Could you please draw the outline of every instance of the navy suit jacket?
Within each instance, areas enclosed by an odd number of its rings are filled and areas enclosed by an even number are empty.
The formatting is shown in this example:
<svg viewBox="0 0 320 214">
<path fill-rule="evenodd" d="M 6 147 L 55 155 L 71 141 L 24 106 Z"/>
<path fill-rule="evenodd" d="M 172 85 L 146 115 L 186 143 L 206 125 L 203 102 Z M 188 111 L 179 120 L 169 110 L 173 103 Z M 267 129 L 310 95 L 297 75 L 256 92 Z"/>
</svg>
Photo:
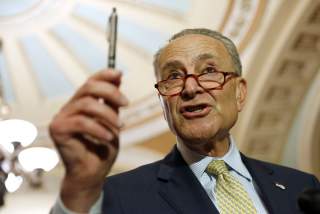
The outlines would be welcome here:
<svg viewBox="0 0 320 214">
<path fill-rule="evenodd" d="M 213 214 L 218 214 L 217 210 L 202 186 L 184 160 L 175 146 L 174 148 L 164 159 L 151 164 L 146 165 L 130 171 L 113 176 L 107 178 L 104 186 L 103 213 L 108 214 Z M 300 193 L 306 188 L 320 188 L 319 181 L 312 175 L 288 168 L 252 159 L 242 155 L 242 159 L 260 190 L 262 199 L 269 213 L 289 214 L 300 213 L 297 204 L 297 199 Z M 283 185 L 284 189 L 278 186 Z"/>
</svg>

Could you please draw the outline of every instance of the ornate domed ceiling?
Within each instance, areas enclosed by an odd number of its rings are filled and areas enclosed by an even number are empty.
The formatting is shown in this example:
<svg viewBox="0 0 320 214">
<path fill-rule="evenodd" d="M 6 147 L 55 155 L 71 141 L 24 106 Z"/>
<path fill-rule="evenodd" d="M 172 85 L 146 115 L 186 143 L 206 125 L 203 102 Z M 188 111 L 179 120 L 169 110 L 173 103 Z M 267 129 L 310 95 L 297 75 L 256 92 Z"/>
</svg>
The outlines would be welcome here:
<svg viewBox="0 0 320 214">
<path fill-rule="evenodd" d="M 0 70 L 5 98 L 12 110 L 10 117 L 28 120 L 34 123 L 41 132 L 35 143 L 51 146 L 47 131 L 48 122 L 61 106 L 86 79 L 89 75 L 106 66 L 107 51 L 106 30 L 107 19 L 113 6 L 117 8 L 119 16 L 119 29 L 117 57 L 117 67 L 123 71 L 124 75 L 122 90 L 129 97 L 131 104 L 120 113 L 126 125 L 121 135 L 122 149 L 118 162 L 119 170 L 125 169 L 160 158 L 174 144 L 174 138 L 169 133 L 166 123 L 163 119 L 156 92 L 153 87 L 154 81 L 152 63 L 153 53 L 164 44 L 172 34 L 182 29 L 192 27 L 203 27 L 219 30 L 234 40 L 240 51 L 244 67 L 244 74 L 249 80 L 249 94 L 248 107 L 245 111 L 234 134 L 239 138 L 239 145 L 248 153 L 263 159 L 280 162 L 292 121 L 299 110 L 302 99 L 296 99 L 291 110 L 279 111 L 275 106 L 280 106 L 291 83 L 291 74 L 285 72 L 287 67 L 299 69 L 299 62 L 291 59 L 299 58 L 299 52 L 310 39 L 318 45 L 319 27 L 319 1 L 305 1 L 294 4 L 287 0 L 277 1 L 255 0 L 230 0 L 226 1 L 214 0 L 85 0 L 2 0 L 0 4 L 0 38 L 2 42 L 2 51 L 0 55 L 1 68 Z M 276 140 L 283 142 L 273 153 L 274 146 L 270 141 L 266 142 L 260 139 L 270 139 L 270 127 L 278 118 L 283 129 L 273 136 L 282 136 Z M 314 60 L 312 66 L 307 67 L 303 73 L 310 72 L 299 93 L 301 95 L 306 94 L 319 65 Z M 315 59 L 320 54 L 317 48 L 314 53 L 309 59 Z M 314 16 L 314 23 L 302 28 Z M 279 103 L 269 108 L 269 101 Z M 282 112 L 283 122 L 277 112 Z M 284 58 L 290 49 L 290 57 Z M 253 134 L 251 130 L 261 130 Z M 268 152 L 261 152 L 268 147 Z M 276 82 L 283 85 L 280 88 Z M 310 33 L 315 36 L 308 37 Z"/>
<path fill-rule="evenodd" d="M 244 75 L 248 82 L 248 97 L 246 105 L 235 128 L 232 132 L 241 150 L 248 155 L 273 162 L 278 162 L 320 175 L 320 143 L 319 139 L 320 119 L 320 0 L 224 0 L 41 0 L 0 0 L 0 39 L 2 46 L 0 53 L 0 77 L 4 90 L 4 96 L 11 109 L 9 117 L 27 120 L 35 124 L 40 131 L 34 145 L 53 146 L 48 136 L 47 127 L 52 117 L 81 84 L 93 73 L 106 66 L 107 57 L 106 24 L 112 7 L 116 7 L 119 15 L 119 28 L 117 58 L 117 67 L 124 72 L 122 90 L 130 98 L 130 106 L 120 111 L 125 125 L 121 135 L 121 151 L 114 168 L 114 173 L 132 168 L 162 158 L 175 142 L 175 138 L 169 131 L 163 118 L 156 91 L 153 87 L 154 81 L 152 63 L 154 52 L 164 44 L 172 34 L 184 28 L 197 27 L 204 27 L 221 31 L 235 41 L 239 49 L 244 69 Z M 45 178 L 48 185 L 36 191 L 26 187 L 15 194 L 7 196 L 7 205 L 2 213 L 25 213 L 27 207 L 31 214 L 47 212 L 56 197 L 59 186 L 58 179 L 62 174 L 62 165 Z"/>
</svg>

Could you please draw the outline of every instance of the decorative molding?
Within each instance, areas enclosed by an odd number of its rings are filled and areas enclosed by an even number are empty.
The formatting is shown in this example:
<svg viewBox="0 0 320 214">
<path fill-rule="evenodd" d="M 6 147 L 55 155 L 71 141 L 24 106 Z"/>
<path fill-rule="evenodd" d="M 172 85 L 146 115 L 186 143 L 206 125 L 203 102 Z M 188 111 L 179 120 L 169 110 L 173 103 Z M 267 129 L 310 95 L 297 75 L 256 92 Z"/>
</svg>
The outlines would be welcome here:
<svg viewBox="0 0 320 214">
<path fill-rule="evenodd" d="M 221 23 L 219 29 L 218 27 L 218 31 L 223 32 L 224 29 L 227 23 L 228 22 L 232 12 L 233 12 L 234 6 L 234 4 L 235 0 L 229 0 L 228 6 L 222 22 Z"/>
<path fill-rule="evenodd" d="M 226 15 L 219 29 L 222 32 L 236 44 L 238 48 L 239 52 L 243 52 L 245 48 L 255 32 L 256 32 L 259 24 L 263 16 L 266 9 L 267 1 L 265 0 L 230 0 Z"/>
<path fill-rule="evenodd" d="M 301 10 L 300 18 L 295 17 L 297 22 L 291 25 L 291 29 L 286 28 L 280 29 L 279 35 L 282 30 L 287 33 L 281 38 L 287 43 L 281 48 L 277 47 L 277 42 L 274 43 L 275 48 L 268 54 L 272 55 L 272 64 L 267 61 L 264 63 L 270 63 L 256 69 L 267 73 L 256 75 L 258 79 L 252 82 L 251 90 L 256 91 L 255 96 L 251 96 L 249 101 L 251 105 L 248 110 L 244 110 L 237 133 L 242 150 L 251 156 L 273 162 L 280 162 L 292 124 L 314 78 L 317 73 L 320 66 L 320 54 L 319 43 L 320 31 L 313 29 L 317 26 L 310 22 L 316 20 L 315 15 L 319 13 L 319 1 L 310 1 L 306 6 L 306 10 Z M 247 75 L 251 76 L 255 74 L 249 72 Z M 297 10 L 302 9 L 297 6 Z"/>
<path fill-rule="evenodd" d="M 319 67 L 316 76 L 313 80 L 307 96 L 305 97 L 304 102 L 299 112 L 297 117 L 293 128 L 290 133 L 291 138 L 294 143 L 295 149 L 296 151 L 291 161 L 296 163 L 296 167 L 307 172 L 314 173 L 320 178 L 320 131 L 319 133 L 320 125 L 320 65 Z"/>
</svg>

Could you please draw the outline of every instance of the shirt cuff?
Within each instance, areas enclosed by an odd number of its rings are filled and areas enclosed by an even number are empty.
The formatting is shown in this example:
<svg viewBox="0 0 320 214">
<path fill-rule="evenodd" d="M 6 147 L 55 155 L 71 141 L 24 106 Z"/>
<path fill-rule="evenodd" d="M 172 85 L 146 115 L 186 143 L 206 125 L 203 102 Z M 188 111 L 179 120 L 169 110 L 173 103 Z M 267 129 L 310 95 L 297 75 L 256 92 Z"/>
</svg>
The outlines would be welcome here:
<svg viewBox="0 0 320 214">
<path fill-rule="evenodd" d="M 82 213 L 76 212 L 69 210 L 71 209 L 66 208 L 61 199 L 60 196 L 57 199 L 57 200 L 50 212 L 50 214 L 84 214 Z M 93 205 L 90 209 L 89 214 L 101 214 L 102 212 L 101 213 L 102 208 L 103 192 L 102 192 L 99 197 L 98 199 Z"/>
</svg>

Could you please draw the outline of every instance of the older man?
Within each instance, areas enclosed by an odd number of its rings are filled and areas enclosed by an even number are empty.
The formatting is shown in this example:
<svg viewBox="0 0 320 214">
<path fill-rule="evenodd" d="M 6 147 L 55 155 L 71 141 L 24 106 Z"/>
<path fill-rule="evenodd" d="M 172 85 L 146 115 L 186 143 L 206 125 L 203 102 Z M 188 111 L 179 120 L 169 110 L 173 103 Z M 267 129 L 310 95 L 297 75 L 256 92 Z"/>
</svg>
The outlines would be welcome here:
<svg viewBox="0 0 320 214">
<path fill-rule="evenodd" d="M 291 169 L 251 159 L 240 153 L 229 131 L 235 124 L 246 99 L 246 82 L 241 76 L 241 63 L 236 49 L 232 41 L 217 32 L 206 29 L 187 29 L 173 36 L 167 45 L 158 51 L 155 57 L 154 65 L 156 77 L 158 82 L 155 86 L 158 91 L 165 118 L 171 130 L 177 137 L 177 144 L 163 160 L 117 175 L 105 178 L 113 164 L 118 152 L 118 138 L 121 125 L 118 117 L 119 107 L 127 105 L 128 101 L 120 92 L 121 73 L 114 70 L 102 71 L 92 76 L 76 93 L 54 118 L 50 126 L 50 133 L 61 156 L 66 169 L 58 201 L 52 211 L 54 213 L 125 213 L 136 214 L 211 213 L 300 213 L 295 201 L 301 191 L 308 187 L 315 188 L 320 186 L 318 181 L 314 176 Z M 99 103 L 97 98 L 104 98 L 105 105 Z"/>
</svg>

